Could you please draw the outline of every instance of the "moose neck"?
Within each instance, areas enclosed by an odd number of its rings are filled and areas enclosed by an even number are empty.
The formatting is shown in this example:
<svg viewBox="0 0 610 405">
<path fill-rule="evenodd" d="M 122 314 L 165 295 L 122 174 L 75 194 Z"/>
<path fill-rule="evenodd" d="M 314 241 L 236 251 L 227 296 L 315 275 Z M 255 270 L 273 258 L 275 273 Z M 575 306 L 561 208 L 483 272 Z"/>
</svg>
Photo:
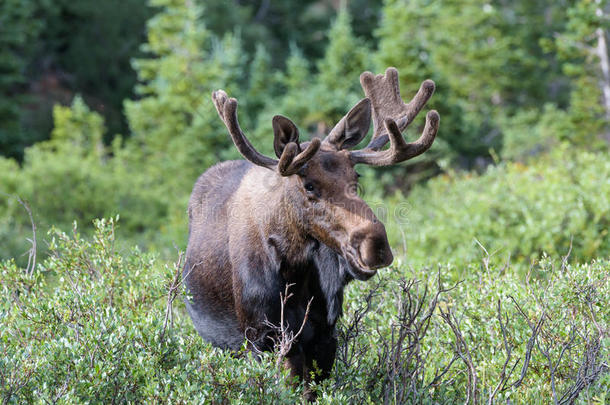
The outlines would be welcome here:
<svg viewBox="0 0 610 405">
<path fill-rule="evenodd" d="M 256 182 L 258 191 L 253 197 L 257 200 L 254 205 L 259 208 L 252 212 L 253 219 L 257 224 L 263 239 L 268 243 L 272 243 L 284 263 L 297 265 L 302 264 L 310 260 L 311 250 L 318 243 L 306 235 L 304 228 L 303 214 L 299 209 L 299 202 L 295 200 L 294 192 L 291 187 L 295 180 L 290 176 L 284 177 L 267 169 L 255 168 L 252 172 L 252 182 Z"/>
</svg>

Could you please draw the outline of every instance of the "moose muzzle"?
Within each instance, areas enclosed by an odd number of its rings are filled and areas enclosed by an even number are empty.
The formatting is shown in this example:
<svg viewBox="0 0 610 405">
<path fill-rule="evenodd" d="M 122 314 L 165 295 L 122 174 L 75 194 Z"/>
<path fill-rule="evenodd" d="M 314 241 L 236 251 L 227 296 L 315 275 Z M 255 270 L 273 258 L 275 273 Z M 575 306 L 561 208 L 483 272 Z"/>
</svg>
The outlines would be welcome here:
<svg viewBox="0 0 610 405">
<path fill-rule="evenodd" d="M 356 260 L 361 268 L 368 270 L 374 270 L 388 266 L 393 262 L 393 255 L 390 248 L 384 225 L 377 220 L 376 222 L 369 222 L 364 226 L 357 229 L 350 235 L 350 245 L 357 254 Z"/>
</svg>

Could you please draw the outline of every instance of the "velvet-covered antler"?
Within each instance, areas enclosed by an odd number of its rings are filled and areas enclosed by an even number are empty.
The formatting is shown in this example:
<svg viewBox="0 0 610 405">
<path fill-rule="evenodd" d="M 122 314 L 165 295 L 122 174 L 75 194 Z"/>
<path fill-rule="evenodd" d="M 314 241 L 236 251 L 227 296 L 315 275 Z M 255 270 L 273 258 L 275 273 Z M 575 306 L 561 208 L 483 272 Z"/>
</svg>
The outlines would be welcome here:
<svg viewBox="0 0 610 405">
<path fill-rule="evenodd" d="M 428 80 L 424 81 L 414 98 L 408 103 L 404 103 L 400 95 L 398 76 L 398 72 L 395 68 L 389 67 L 384 75 L 375 76 L 369 72 L 364 72 L 360 78 L 361 84 L 367 97 L 371 100 L 373 115 L 374 132 L 371 141 L 364 149 L 351 152 L 351 158 L 356 163 L 362 163 L 377 166 L 386 166 L 401 162 L 414 157 L 426 151 L 432 144 L 438 130 L 440 118 L 437 112 L 433 110 L 426 115 L 426 123 L 422 134 L 419 139 L 411 143 L 405 143 L 402 133 L 414 119 L 435 91 L 434 81 Z M 389 149 L 380 151 L 387 143 L 389 139 L 391 145 Z"/>
<path fill-rule="evenodd" d="M 283 176 L 288 176 L 296 173 L 313 157 L 320 147 L 320 140 L 315 137 L 305 149 L 299 153 L 300 149 L 299 145 L 294 142 L 288 143 L 284 149 L 279 160 L 268 157 L 258 152 L 248 140 L 239 125 L 237 117 L 237 100 L 234 98 L 229 98 L 224 90 L 218 90 L 212 93 L 212 99 L 219 115 L 225 124 L 230 134 L 235 145 L 244 158 L 256 165 L 268 168 L 272 170 L 276 170 Z"/>
</svg>

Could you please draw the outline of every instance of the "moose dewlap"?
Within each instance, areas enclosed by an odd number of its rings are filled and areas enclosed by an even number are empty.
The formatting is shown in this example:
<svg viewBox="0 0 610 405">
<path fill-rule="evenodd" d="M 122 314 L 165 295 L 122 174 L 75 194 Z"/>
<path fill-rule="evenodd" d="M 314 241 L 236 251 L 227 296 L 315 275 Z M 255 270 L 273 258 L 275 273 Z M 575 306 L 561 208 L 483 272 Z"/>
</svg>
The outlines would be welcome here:
<svg viewBox="0 0 610 405">
<path fill-rule="evenodd" d="M 394 261 L 384 226 L 376 217 L 371 209 L 354 191 L 358 179 L 355 164 L 386 166 L 402 162 L 426 151 L 433 144 L 439 125 L 439 114 L 435 111 L 428 112 L 423 133 L 416 142 L 406 143 L 402 134 L 433 94 L 435 87 L 431 80 L 424 81 L 415 97 L 407 104 L 401 100 L 397 69 L 387 68 L 385 75 L 361 74 L 360 81 L 366 96 L 343 117 L 323 140 L 317 138 L 300 143 L 298 128 L 287 117 L 275 116 L 272 121 L 276 159 L 261 154 L 255 150 L 240 128 L 237 117 L 237 101 L 220 89 L 212 94 L 213 101 L 237 148 L 246 160 L 221 162 L 203 173 L 195 183 L 189 204 L 189 238 L 184 271 L 188 295 L 186 306 L 198 332 L 203 338 L 220 348 L 238 349 L 246 337 L 252 350 L 271 350 L 278 337 L 278 324 L 295 337 L 285 361 L 293 374 L 307 379 L 316 364 L 318 380 L 329 376 L 334 362 L 336 347 L 335 324 L 341 314 L 344 286 L 353 279 L 368 280 L 380 268 L 388 266 Z M 372 139 L 363 150 L 350 150 L 360 142 L 369 130 L 372 115 L 374 129 Z M 288 287 L 292 295 L 281 305 L 280 296 Z M 383 149 L 389 141 L 391 147 Z"/>
</svg>

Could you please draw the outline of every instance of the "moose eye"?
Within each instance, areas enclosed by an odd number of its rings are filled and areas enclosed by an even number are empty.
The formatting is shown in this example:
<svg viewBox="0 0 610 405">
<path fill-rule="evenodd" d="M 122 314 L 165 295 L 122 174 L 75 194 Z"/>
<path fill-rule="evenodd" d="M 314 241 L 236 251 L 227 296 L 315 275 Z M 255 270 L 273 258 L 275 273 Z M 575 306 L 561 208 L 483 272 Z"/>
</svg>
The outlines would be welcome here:
<svg viewBox="0 0 610 405">
<path fill-rule="evenodd" d="M 308 192 L 312 192 L 314 191 L 314 187 L 312 183 L 306 183 L 304 186 L 305 190 Z"/>
</svg>

